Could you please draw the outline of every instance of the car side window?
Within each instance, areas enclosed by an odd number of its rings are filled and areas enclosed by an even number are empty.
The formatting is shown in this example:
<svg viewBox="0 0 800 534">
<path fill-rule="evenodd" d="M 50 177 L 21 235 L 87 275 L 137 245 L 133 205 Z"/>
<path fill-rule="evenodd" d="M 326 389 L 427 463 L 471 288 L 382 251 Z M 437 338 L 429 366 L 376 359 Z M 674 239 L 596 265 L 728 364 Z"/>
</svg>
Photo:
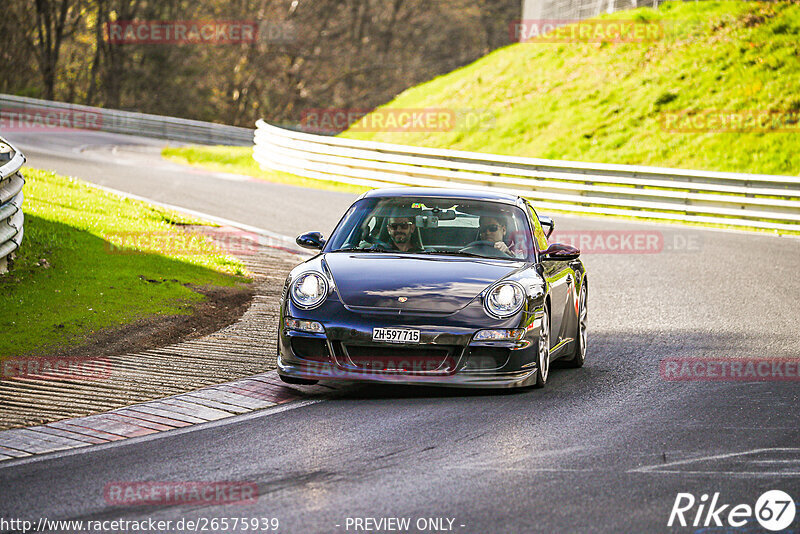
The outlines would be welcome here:
<svg viewBox="0 0 800 534">
<path fill-rule="evenodd" d="M 537 214 L 532 206 L 526 203 L 532 223 L 534 238 L 537 244 L 537 249 L 541 252 L 547 249 L 549 245 L 546 235 L 542 227 Z"/>
</svg>

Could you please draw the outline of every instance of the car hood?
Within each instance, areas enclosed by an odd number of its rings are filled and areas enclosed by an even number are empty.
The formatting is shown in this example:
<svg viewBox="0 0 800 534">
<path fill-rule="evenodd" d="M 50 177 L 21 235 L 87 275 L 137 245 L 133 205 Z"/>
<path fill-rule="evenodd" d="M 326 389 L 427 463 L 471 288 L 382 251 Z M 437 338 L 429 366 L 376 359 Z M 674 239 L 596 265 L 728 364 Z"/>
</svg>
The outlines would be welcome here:
<svg viewBox="0 0 800 534">
<path fill-rule="evenodd" d="M 370 308 L 376 311 L 396 310 L 432 313 L 452 313 L 466 306 L 488 286 L 521 268 L 526 263 L 513 261 L 443 256 L 419 256 L 384 253 L 327 253 L 324 259 L 333 278 L 339 295 L 345 305 L 356 308 Z"/>
</svg>

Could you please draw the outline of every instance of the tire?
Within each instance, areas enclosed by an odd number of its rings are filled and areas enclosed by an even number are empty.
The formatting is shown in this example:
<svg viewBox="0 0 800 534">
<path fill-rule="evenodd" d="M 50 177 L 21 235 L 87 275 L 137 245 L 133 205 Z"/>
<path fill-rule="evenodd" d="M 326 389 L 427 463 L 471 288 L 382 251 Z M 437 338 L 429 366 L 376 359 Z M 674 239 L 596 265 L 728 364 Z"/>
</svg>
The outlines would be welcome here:
<svg viewBox="0 0 800 534">
<path fill-rule="evenodd" d="M 550 331 L 549 310 L 545 306 L 542 318 L 542 324 L 541 333 L 539 337 L 537 355 L 537 369 L 533 386 L 536 388 L 541 388 L 545 386 L 549 375 L 550 364 L 549 360 L 550 342 Z"/>
<path fill-rule="evenodd" d="M 318 383 L 318 380 L 314 380 L 292 377 L 279 374 L 279 378 L 285 383 L 295 385 L 313 385 Z"/>
<path fill-rule="evenodd" d="M 587 293 L 586 284 L 584 283 L 581 288 L 579 298 L 577 325 L 575 349 L 572 356 L 568 359 L 562 360 L 564 367 L 575 368 L 580 368 L 585 364 L 587 336 Z"/>
</svg>

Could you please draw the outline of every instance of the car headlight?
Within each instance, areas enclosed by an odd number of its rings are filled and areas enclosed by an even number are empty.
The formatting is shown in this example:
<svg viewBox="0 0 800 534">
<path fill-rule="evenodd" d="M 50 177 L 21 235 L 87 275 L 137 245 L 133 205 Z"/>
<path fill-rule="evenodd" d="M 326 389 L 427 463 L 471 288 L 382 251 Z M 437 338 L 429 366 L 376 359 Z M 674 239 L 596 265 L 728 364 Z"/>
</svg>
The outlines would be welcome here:
<svg viewBox="0 0 800 534">
<path fill-rule="evenodd" d="M 317 333 L 324 333 L 325 331 L 323 325 L 319 322 L 300 319 L 296 319 L 291 317 L 286 317 L 284 320 L 284 324 L 287 329 L 306 332 Z"/>
<path fill-rule="evenodd" d="M 305 309 L 313 308 L 319 306 L 327 296 L 328 292 L 328 284 L 327 280 L 322 274 L 314 272 L 309 272 L 301 275 L 293 282 L 290 293 L 293 302 L 298 306 Z"/>
<path fill-rule="evenodd" d="M 525 294 L 523 288 L 518 284 L 514 282 L 502 282 L 489 289 L 484 299 L 484 306 L 487 312 L 491 315 L 499 318 L 503 318 L 511 316 L 515 314 L 523 307 L 525 300 Z"/>
<path fill-rule="evenodd" d="M 525 328 L 520 328 L 518 329 L 505 329 L 483 330 L 478 331 L 473 337 L 473 341 L 515 341 L 521 339 L 525 333 Z"/>
</svg>

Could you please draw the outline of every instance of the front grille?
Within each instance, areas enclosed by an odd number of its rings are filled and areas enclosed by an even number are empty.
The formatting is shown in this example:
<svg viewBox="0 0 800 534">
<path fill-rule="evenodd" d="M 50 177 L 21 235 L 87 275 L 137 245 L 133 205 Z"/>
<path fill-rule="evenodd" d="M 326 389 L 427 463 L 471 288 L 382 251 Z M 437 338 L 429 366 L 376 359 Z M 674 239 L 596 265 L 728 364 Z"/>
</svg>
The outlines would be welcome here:
<svg viewBox="0 0 800 534">
<path fill-rule="evenodd" d="M 320 339 L 301 337 L 291 337 L 291 347 L 293 352 L 297 357 L 308 360 L 326 362 L 330 362 L 330 357 L 326 341 L 324 339 Z"/>
<path fill-rule="evenodd" d="M 361 370 L 374 371 L 385 371 L 409 373 L 451 372 L 455 367 L 456 362 L 453 357 L 456 347 L 446 346 L 422 346 L 418 348 L 400 347 L 394 347 L 382 345 L 357 345 L 341 344 L 343 365 Z"/>
</svg>

